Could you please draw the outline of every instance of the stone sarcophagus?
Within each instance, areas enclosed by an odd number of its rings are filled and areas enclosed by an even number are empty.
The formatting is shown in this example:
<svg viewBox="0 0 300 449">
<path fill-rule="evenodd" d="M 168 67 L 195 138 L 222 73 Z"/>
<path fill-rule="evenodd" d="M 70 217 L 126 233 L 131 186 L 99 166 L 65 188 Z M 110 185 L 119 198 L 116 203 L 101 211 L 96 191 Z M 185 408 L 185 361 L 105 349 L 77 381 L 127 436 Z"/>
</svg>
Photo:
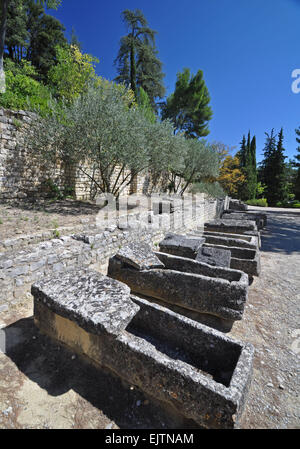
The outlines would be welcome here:
<svg viewBox="0 0 300 449">
<path fill-rule="evenodd" d="M 229 204 L 229 209 L 236 211 L 247 211 L 248 209 L 248 205 L 239 200 L 235 199 L 230 199 Z"/>
<path fill-rule="evenodd" d="M 259 235 L 255 221 L 247 220 L 222 219 L 221 219 L 216 219 L 209 222 L 204 223 L 204 231 L 209 231 L 225 233 L 238 234 L 252 235 L 256 236 Z"/>
<path fill-rule="evenodd" d="M 232 210 L 226 210 L 222 215 L 222 221 L 223 219 L 236 220 L 246 220 L 255 221 L 257 225 L 258 230 L 259 230 L 265 227 L 267 223 L 267 218 L 266 214 L 261 213 L 249 212 L 239 212 Z"/>
<path fill-rule="evenodd" d="M 234 321 L 242 319 L 248 292 L 248 276 L 241 271 L 220 267 L 215 267 L 192 259 L 180 257 L 156 251 L 155 256 L 158 261 L 150 268 L 144 268 L 148 254 L 150 255 L 149 260 L 153 260 L 150 247 L 145 249 L 145 245 L 132 244 L 122 248 L 114 257 L 109 259 L 108 276 L 123 282 L 129 286 L 132 292 L 160 301 L 169 306 L 175 306 L 177 311 L 184 315 L 192 317 L 204 323 L 225 331 L 230 330 Z M 139 268 L 137 268 L 136 261 L 130 262 L 130 254 L 139 252 L 144 255 Z M 157 268 L 159 262 L 163 265 Z M 124 257 L 127 252 L 128 256 Z"/>
<path fill-rule="evenodd" d="M 40 331 L 68 346 L 72 350 L 89 358 L 96 366 L 108 368 L 129 383 L 136 386 L 152 397 L 171 408 L 180 416 L 191 419 L 203 428 L 231 428 L 238 427 L 251 379 L 254 348 L 249 344 L 244 344 L 208 327 L 173 312 L 158 305 L 132 295 L 128 286 L 91 270 L 81 270 L 68 272 L 44 279 L 31 287 L 34 300 L 34 320 Z"/>
<path fill-rule="evenodd" d="M 165 237 L 159 244 L 160 251 L 170 254 L 193 259 L 212 265 L 217 266 L 230 267 L 230 262 L 231 254 L 229 250 L 225 248 L 225 249 L 212 248 L 206 249 L 204 248 L 205 238 L 198 236 L 189 236 L 170 233 L 165 236 Z"/>
<path fill-rule="evenodd" d="M 178 256 L 187 257 L 185 249 L 192 242 L 194 248 L 197 248 L 196 255 L 190 258 L 213 265 L 227 267 L 234 269 L 242 270 L 250 276 L 259 276 L 260 272 L 260 252 L 254 248 L 241 247 L 239 246 L 235 247 L 228 243 L 235 243 L 231 240 L 223 238 L 222 242 L 216 243 L 216 238 L 210 238 L 205 235 L 199 235 L 197 246 L 197 235 L 192 234 L 182 235 L 177 235 L 171 234 L 166 236 L 166 237 L 159 245 L 161 251 L 171 254 L 177 254 Z M 171 241 L 171 245 L 169 245 L 169 241 Z M 208 243 L 209 240 L 213 243 Z"/>
<path fill-rule="evenodd" d="M 227 245 L 230 246 L 243 247 L 247 247 L 255 249 L 259 249 L 261 245 L 260 236 L 242 234 L 228 233 L 213 231 L 209 231 L 201 229 L 199 230 L 193 230 L 193 234 L 196 234 L 195 233 L 201 237 L 218 237 L 235 240 L 237 244 L 233 245 Z"/>
</svg>

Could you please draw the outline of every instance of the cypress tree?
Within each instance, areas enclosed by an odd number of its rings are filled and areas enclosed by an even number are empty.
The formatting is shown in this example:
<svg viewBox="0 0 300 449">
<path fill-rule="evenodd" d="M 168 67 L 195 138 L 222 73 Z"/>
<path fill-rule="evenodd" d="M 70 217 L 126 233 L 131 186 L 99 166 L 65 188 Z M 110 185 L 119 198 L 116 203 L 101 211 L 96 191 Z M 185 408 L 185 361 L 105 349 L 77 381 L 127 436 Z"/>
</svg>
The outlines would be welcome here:
<svg viewBox="0 0 300 449">
<path fill-rule="evenodd" d="M 284 202 L 287 198 L 287 186 L 286 179 L 285 160 L 283 144 L 283 129 L 279 132 L 277 144 L 276 141 L 276 136 L 273 128 L 270 135 L 266 133 L 267 137 L 264 152 L 264 159 L 261 165 L 261 176 L 262 181 L 266 186 L 266 196 L 269 206 L 275 206 L 279 202 Z"/>
<path fill-rule="evenodd" d="M 255 135 L 251 141 L 251 136 L 250 131 L 248 132 L 247 143 L 246 140 L 245 135 L 243 135 L 240 151 L 238 152 L 238 156 L 240 160 L 240 167 L 244 176 L 246 180 L 241 189 L 239 195 L 242 200 L 254 199 L 256 194 L 257 179 L 256 158 L 256 140 Z"/>
<path fill-rule="evenodd" d="M 296 140 L 299 145 L 297 148 L 297 153 L 298 153 L 295 157 L 296 161 L 293 162 L 293 165 L 296 169 L 297 167 L 297 173 L 295 181 L 294 190 L 294 191 L 296 198 L 300 200 L 300 127 L 295 130 L 296 134 L 297 135 Z"/>
</svg>

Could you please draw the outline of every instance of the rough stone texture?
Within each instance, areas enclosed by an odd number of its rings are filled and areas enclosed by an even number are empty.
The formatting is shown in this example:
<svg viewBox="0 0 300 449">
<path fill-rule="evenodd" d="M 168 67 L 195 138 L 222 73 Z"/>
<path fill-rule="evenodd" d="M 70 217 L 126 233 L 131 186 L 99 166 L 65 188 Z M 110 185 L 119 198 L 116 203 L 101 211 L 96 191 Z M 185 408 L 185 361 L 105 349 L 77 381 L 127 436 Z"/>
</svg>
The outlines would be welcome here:
<svg viewBox="0 0 300 449">
<path fill-rule="evenodd" d="M 130 244 L 121 248 L 116 255 L 117 258 L 139 270 L 145 270 L 153 268 L 164 268 L 163 264 L 154 253 L 151 248 L 149 244 L 143 243 L 134 242 Z"/>
<path fill-rule="evenodd" d="M 255 221 L 259 230 L 266 226 L 267 222 L 266 214 L 249 212 L 238 212 L 230 210 L 226 210 L 222 215 L 222 219 L 247 220 Z"/>
<path fill-rule="evenodd" d="M 105 333 L 117 335 L 125 328 L 140 308 L 130 300 L 130 289 L 124 284 L 109 278 L 91 270 L 72 270 L 56 276 L 51 276 L 33 284 L 31 292 L 36 301 L 47 305 L 53 312 L 58 314 L 75 322 L 80 326 L 87 331 L 98 335 L 104 332 Z"/>
<path fill-rule="evenodd" d="M 166 430 L 195 429 L 195 423 L 178 421 L 169 407 L 162 407 L 151 397 L 131 383 L 123 382 L 110 371 L 96 368 L 84 358 L 75 356 L 72 349 L 60 345 L 37 330 L 32 318 L 33 313 L 31 300 L 0 313 L 0 328 L 9 345 L 6 354 L 0 352 L 0 429 L 122 429 L 126 433 L 130 429 L 158 429 L 163 434 Z M 274 210 L 268 208 L 268 228 L 262 231 L 262 271 L 260 277 L 255 277 L 249 289 L 249 294 L 242 320 L 235 322 L 228 336 L 254 344 L 253 377 L 240 423 L 241 429 L 299 429 L 299 344 L 300 240 L 299 236 L 300 222 L 300 210 Z M 208 266 L 209 270 L 234 271 Z M 190 258 L 189 263 L 196 264 Z"/>
<path fill-rule="evenodd" d="M 197 261 L 206 263 L 210 265 L 217 266 L 226 267 L 230 267 L 231 255 L 231 251 L 228 249 L 222 249 L 210 247 L 204 247 L 202 246 L 198 251 L 196 258 Z"/>
<path fill-rule="evenodd" d="M 111 277 L 127 284 L 133 292 L 140 294 L 182 307 L 184 315 L 184 309 L 188 309 L 194 311 L 204 314 L 210 314 L 225 320 L 229 320 L 233 321 L 242 319 L 243 312 L 247 296 L 247 283 L 248 278 L 243 277 L 240 272 L 237 272 L 240 277 L 237 281 L 230 281 L 224 278 L 210 277 L 201 274 L 201 263 L 198 261 L 198 274 L 195 273 L 196 269 L 191 273 L 168 268 L 168 260 L 166 254 L 163 260 L 167 269 L 155 269 L 138 271 L 130 268 L 115 257 L 111 258 L 109 262 L 108 275 Z M 206 265 L 204 271 L 207 275 Z M 184 267 L 184 259 L 183 261 L 182 268 Z M 180 262 L 180 257 L 176 260 Z"/>
<path fill-rule="evenodd" d="M 239 200 L 234 199 L 230 199 L 229 204 L 229 209 L 231 209 L 237 211 L 247 211 L 248 209 L 248 205 Z"/>
<path fill-rule="evenodd" d="M 227 220 L 220 219 L 216 219 L 218 220 L 213 220 L 209 222 L 204 223 L 204 231 L 215 231 L 223 233 L 245 234 L 252 235 L 258 235 L 257 227 L 255 221 L 251 221 L 249 220 L 245 221 L 241 220 L 235 220 L 225 219 Z"/>
<path fill-rule="evenodd" d="M 257 249 L 259 249 L 261 245 L 261 243 L 260 234 L 256 236 L 254 235 L 238 234 L 222 232 L 197 230 L 192 232 L 194 233 L 195 231 L 198 236 L 199 234 L 204 237 L 209 237 L 225 238 L 228 244 L 228 239 L 238 240 L 238 244 L 232 246 L 243 247 L 248 247 L 243 245 L 250 245 L 249 247 Z"/>
<path fill-rule="evenodd" d="M 163 239 L 167 232 L 174 229 L 177 233 L 193 229 L 199 225 L 199 220 L 203 222 L 220 215 L 225 208 L 228 197 L 223 201 L 218 200 L 212 201 L 203 196 L 198 206 L 199 210 L 194 210 L 192 214 L 183 215 L 183 211 L 172 213 L 173 221 L 170 221 L 170 214 L 163 214 L 154 216 L 150 215 L 150 223 L 148 223 L 148 211 L 146 221 L 142 219 L 141 214 L 134 214 L 125 220 L 121 217 L 117 222 L 105 221 L 102 226 L 91 223 L 62 230 L 62 234 L 76 232 L 71 235 L 64 235 L 58 238 L 53 238 L 53 231 L 29 235 L 21 235 L 13 239 L 3 240 L 2 254 L 0 241 L 0 309 L 4 310 L 25 299 L 29 300 L 31 284 L 47 275 L 57 272 L 62 272 L 67 269 L 79 267 L 87 267 L 106 272 L 109 257 L 115 254 L 123 246 L 133 242 L 145 242 L 154 247 Z M 45 240 L 38 244 L 39 240 Z"/>
<path fill-rule="evenodd" d="M 247 248 L 234 247 L 230 247 L 231 257 L 230 264 L 230 268 L 241 270 L 248 274 L 250 277 L 255 276 L 259 276 L 261 269 L 260 258 L 260 254 L 259 250 L 255 250 Z M 214 248 L 223 250 L 229 247 L 222 245 L 218 245 L 205 243 L 203 247 L 210 248 Z"/>
<path fill-rule="evenodd" d="M 254 236 L 249 238 L 249 240 L 244 240 L 243 238 L 231 237 L 225 234 L 219 233 L 221 234 L 199 231 L 193 231 L 186 235 L 191 236 L 197 236 L 205 238 L 205 243 L 220 245 L 225 246 L 229 248 L 233 247 L 237 247 L 253 249 L 257 249 L 257 240 Z"/>
<path fill-rule="evenodd" d="M 127 328 L 116 335 L 94 334 L 90 338 L 78 323 L 85 322 L 87 317 L 85 309 L 79 310 L 75 322 L 73 313 L 69 316 L 69 310 L 64 311 L 63 305 L 67 304 L 62 291 L 61 296 L 42 304 L 36 297 L 35 321 L 42 331 L 64 343 L 70 345 L 72 349 L 89 357 L 95 362 L 112 370 L 127 381 L 133 383 L 146 392 L 163 402 L 171 404 L 181 414 L 193 420 L 199 425 L 206 428 L 232 428 L 237 426 L 243 409 L 251 378 L 254 348 L 250 345 L 226 337 L 220 333 L 159 306 L 139 298 L 131 297 L 138 310 Z M 71 331 L 76 336 L 77 342 L 67 333 Z M 53 305 L 59 303 L 59 310 Z M 70 286 L 74 285 L 70 278 Z M 70 319 L 64 320 L 68 314 Z M 41 284 L 39 294 L 43 289 Z M 60 317 L 64 318 L 63 323 Z"/>
<path fill-rule="evenodd" d="M 167 253 L 184 257 L 188 257 L 194 259 L 195 259 L 201 247 L 205 240 L 201 238 L 187 238 L 183 235 L 173 234 L 169 233 L 159 244 L 160 250 Z"/>
</svg>

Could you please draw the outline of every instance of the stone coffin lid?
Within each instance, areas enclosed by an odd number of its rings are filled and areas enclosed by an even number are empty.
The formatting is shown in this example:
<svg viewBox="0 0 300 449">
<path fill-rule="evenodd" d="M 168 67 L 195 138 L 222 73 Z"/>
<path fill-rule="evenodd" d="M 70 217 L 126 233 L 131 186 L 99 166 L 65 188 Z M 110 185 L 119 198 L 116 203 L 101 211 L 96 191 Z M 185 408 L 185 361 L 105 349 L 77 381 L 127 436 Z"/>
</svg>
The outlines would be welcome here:
<svg viewBox="0 0 300 449">
<path fill-rule="evenodd" d="M 72 270 L 56 276 L 47 277 L 33 285 L 31 291 L 35 299 L 42 302 L 54 312 L 66 318 L 76 322 L 82 328 L 87 331 L 98 335 L 103 333 L 108 334 L 118 335 L 124 330 L 140 308 L 130 298 L 130 288 L 125 284 L 110 278 L 92 270 L 84 269 L 86 270 Z"/>
<path fill-rule="evenodd" d="M 243 228 L 246 230 L 253 231 L 257 231 L 257 226 L 255 220 L 251 221 L 252 220 L 244 220 L 224 219 L 215 219 L 217 220 L 212 220 L 209 222 L 204 223 L 204 228 L 209 227 L 213 227 L 228 228 L 235 227 L 239 228 Z"/>
<path fill-rule="evenodd" d="M 205 241 L 205 239 L 203 238 L 194 238 L 183 235 L 169 233 L 165 237 L 160 243 L 159 245 L 161 248 L 168 247 L 176 247 L 174 248 L 180 247 L 189 249 L 194 252 L 197 253 L 197 252 L 201 247 Z"/>
<path fill-rule="evenodd" d="M 227 249 L 223 249 L 211 247 L 201 247 L 198 252 L 197 256 L 196 257 L 196 261 L 203 262 L 213 266 L 217 266 L 230 268 L 231 256 L 231 252 L 229 248 Z"/>
<path fill-rule="evenodd" d="M 156 268 L 164 268 L 164 265 L 154 253 L 149 245 L 143 242 L 133 242 L 121 248 L 116 255 L 117 258 L 126 263 L 139 270 L 146 270 Z"/>
</svg>

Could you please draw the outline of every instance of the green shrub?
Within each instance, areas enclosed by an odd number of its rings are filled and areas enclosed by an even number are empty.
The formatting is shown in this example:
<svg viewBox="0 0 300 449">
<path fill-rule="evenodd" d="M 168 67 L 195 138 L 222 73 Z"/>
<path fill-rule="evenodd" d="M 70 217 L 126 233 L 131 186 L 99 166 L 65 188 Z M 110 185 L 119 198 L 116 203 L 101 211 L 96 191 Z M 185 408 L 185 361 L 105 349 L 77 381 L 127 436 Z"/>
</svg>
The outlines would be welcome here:
<svg viewBox="0 0 300 449">
<path fill-rule="evenodd" d="M 226 195 L 220 184 L 217 182 L 210 182 L 212 183 L 206 182 L 201 182 L 193 184 L 190 190 L 191 193 L 205 193 L 210 196 L 216 198 L 224 198 Z"/>
<path fill-rule="evenodd" d="M 268 204 L 266 198 L 262 198 L 260 199 L 254 199 L 246 201 L 246 204 L 253 206 L 266 207 L 268 207 Z"/>
<path fill-rule="evenodd" d="M 293 208 L 300 208 L 300 202 L 294 202 L 292 205 Z"/>
<path fill-rule="evenodd" d="M 51 104 L 52 99 L 50 89 L 35 79 L 37 75 L 35 68 L 27 61 L 22 61 L 19 65 L 9 59 L 5 59 L 6 92 L 0 95 L 0 106 L 9 109 L 17 110 L 21 109 L 26 110 L 36 111 L 42 116 L 46 116 L 51 113 L 52 109 Z"/>
</svg>

